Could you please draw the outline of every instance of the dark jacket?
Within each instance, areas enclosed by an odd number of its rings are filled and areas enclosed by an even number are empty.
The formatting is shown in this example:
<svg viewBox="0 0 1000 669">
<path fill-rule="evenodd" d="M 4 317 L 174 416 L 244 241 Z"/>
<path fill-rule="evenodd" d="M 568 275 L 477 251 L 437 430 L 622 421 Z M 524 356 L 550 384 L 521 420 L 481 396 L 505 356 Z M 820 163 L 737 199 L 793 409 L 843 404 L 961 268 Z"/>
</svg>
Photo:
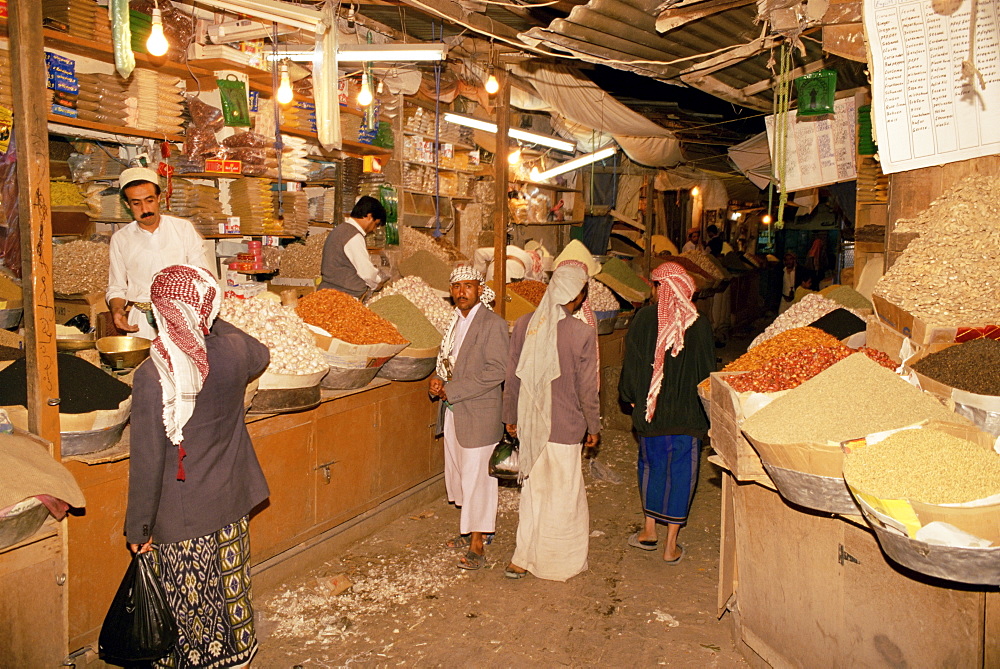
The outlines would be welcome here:
<svg viewBox="0 0 1000 669">
<path fill-rule="evenodd" d="M 270 358 L 267 347 L 229 323 L 217 319 L 205 340 L 210 370 L 199 394 L 193 414 L 183 430 L 186 455 L 183 462 L 187 480 L 178 481 L 178 448 L 168 440 L 162 418 L 162 392 L 157 369 L 151 360 L 144 362 L 135 373 L 132 401 L 128 506 L 125 527 L 128 543 L 144 544 L 151 535 L 157 543 L 173 543 L 210 534 L 240 519 L 268 497 L 269 491 L 250 439 L 244 419 L 244 394 L 247 384 L 267 367 Z"/>
<path fill-rule="evenodd" d="M 368 290 L 368 286 L 360 276 L 345 252 L 344 247 L 354 236 L 363 234 L 355 226 L 348 223 L 341 223 L 329 233 L 324 245 L 321 268 L 322 280 L 319 289 L 335 289 L 359 299 Z"/>
<path fill-rule="evenodd" d="M 668 349 L 664 358 L 664 375 L 652 424 L 645 421 L 646 399 L 653 371 L 654 352 L 657 335 L 657 306 L 653 304 L 642 308 L 636 314 L 627 332 L 623 365 L 618 394 L 623 402 L 635 405 L 632 415 L 633 425 L 639 436 L 687 435 L 701 439 L 708 430 L 708 421 L 697 393 L 697 385 L 715 370 L 715 354 L 712 326 L 703 314 L 686 330 L 683 350 L 674 358 Z"/>
</svg>

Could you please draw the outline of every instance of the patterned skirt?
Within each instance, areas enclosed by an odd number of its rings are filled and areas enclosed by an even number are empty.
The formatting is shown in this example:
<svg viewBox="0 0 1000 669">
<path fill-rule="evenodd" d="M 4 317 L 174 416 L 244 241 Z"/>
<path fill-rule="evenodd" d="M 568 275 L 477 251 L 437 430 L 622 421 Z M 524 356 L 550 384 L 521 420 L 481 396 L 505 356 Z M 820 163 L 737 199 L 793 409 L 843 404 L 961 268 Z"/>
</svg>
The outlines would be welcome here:
<svg viewBox="0 0 1000 669">
<path fill-rule="evenodd" d="M 700 440 L 686 435 L 639 437 L 638 478 L 640 495 L 645 515 L 663 523 L 686 524 L 697 481 L 700 456 Z"/>
<path fill-rule="evenodd" d="M 172 653 L 153 665 L 175 669 L 199 668 L 213 669 L 247 664 L 256 652 L 257 647 L 251 598 L 250 555 L 248 516 L 238 521 L 206 536 L 174 543 L 154 544 L 156 571 L 162 582 L 179 631 L 178 641 Z"/>
</svg>

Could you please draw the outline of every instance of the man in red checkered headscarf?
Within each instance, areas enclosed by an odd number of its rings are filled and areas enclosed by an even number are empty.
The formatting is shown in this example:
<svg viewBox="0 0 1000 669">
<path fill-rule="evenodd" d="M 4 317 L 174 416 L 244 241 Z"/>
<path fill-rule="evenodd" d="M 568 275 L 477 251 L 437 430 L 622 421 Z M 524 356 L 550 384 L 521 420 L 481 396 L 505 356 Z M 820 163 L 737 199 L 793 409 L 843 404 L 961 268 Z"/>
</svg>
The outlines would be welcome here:
<svg viewBox="0 0 1000 669">
<path fill-rule="evenodd" d="M 644 527 L 629 538 L 628 545 L 644 550 L 655 550 L 658 544 L 656 524 L 667 524 L 664 560 L 669 564 L 677 564 L 683 556 L 685 550 L 676 542 L 680 527 L 686 522 L 697 479 L 700 451 L 700 439 L 707 432 L 708 422 L 697 394 L 697 385 L 715 369 L 714 340 L 708 318 L 699 314 L 692 300 L 696 285 L 679 264 L 666 262 L 655 268 L 650 277 L 654 284 L 651 304 L 638 311 L 628 331 L 619 389 L 620 399 L 633 406 L 632 421 L 639 437 L 638 479 L 645 519 Z"/>
</svg>

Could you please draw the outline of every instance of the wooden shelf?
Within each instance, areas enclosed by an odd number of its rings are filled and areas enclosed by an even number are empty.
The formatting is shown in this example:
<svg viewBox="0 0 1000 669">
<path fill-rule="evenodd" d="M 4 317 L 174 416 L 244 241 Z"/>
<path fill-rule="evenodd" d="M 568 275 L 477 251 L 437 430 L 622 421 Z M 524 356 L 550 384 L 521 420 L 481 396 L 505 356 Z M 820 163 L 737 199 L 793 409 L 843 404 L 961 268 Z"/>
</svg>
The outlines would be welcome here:
<svg viewBox="0 0 1000 669">
<path fill-rule="evenodd" d="M 359 156 L 371 156 L 392 157 L 393 150 L 345 139 L 342 140 L 343 152 Z M 294 136 L 315 140 L 318 138 L 315 132 L 302 130 L 283 126 L 279 129 L 283 133 Z"/>
<path fill-rule="evenodd" d="M 78 128 L 93 130 L 128 137 L 140 137 L 181 143 L 185 140 L 184 136 L 164 133 L 159 131 L 151 131 L 93 122 L 58 115 L 49 113 L 47 117 L 49 124 L 49 132 L 53 134 L 65 134 L 57 130 L 53 130 L 52 124 L 58 124 Z"/>
<path fill-rule="evenodd" d="M 512 179 L 510 183 L 514 183 L 535 186 L 539 188 L 560 192 L 565 192 L 582 193 L 582 189 L 561 186 L 526 180 L 520 180 Z"/>
<path fill-rule="evenodd" d="M 439 166 L 433 164 L 410 160 L 403 160 L 402 162 L 438 170 L 439 171 L 444 171 L 461 173 L 466 174 L 478 174 L 478 171 L 469 170 Z"/>
<path fill-rule="evenodd" d="M 443 198 L 447 198 L 459 200 L 468 200 L 470 201 L 474 199 L 472 196 L 454 195 L 443 193 L 436 193 L 405 188 L 401 188 L 398 190 L 413 194 L 434 197 L 438 196 Z"/>
<path fill-rule="evenodd" d="M 463 143 L 440 138 L 437 139 L 432 135 L 415 131 L 408 130 L 404 130 L 403 135 L 418 137 L 431 141 L 435 141 L 441 144 L 451 144 L 458 149 L 470 151 L 475 150 L 474 146 Z"/>
</svg>

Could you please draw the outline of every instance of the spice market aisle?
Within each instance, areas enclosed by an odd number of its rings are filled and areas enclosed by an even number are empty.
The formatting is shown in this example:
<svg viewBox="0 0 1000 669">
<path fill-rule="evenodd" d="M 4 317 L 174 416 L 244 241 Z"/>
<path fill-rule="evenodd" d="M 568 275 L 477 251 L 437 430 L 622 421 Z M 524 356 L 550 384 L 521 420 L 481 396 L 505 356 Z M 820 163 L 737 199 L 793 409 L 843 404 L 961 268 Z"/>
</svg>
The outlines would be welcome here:
<svg viewBox="0 0 1000 669">
<path fill-rule="evenodd" d="M 629 547 L 625 541 L 643 522 L 635 479 L 636 443 L 630 432 L 605 430 L 599 459 L 623 479 L 617 484 L 593 478 L 587 461 L 584 465 L 591 519 L 589 570 L 563 584 L 529 577 L 515 582 L 502 573 L 513 551 L 517 516 L 517 489 L 501 488 L 497 536 L 487 550 L 488 565 L 480 571 L 466 572 L 454 566 L 461 552 L 443 547 L 446 540 L 456 534 L 459 512 L 442 498 L 419 512 L 399 518 L 377 534 L 355 544 L 314 571 L 274 589 L 254 593 L 261 649 L 253 665 L 260 667 L 331 667 L 353 665 L 614 666 L 734 667 L 747 665 L 733 644 L 730 618 L 716 619 L 721 491 L 720 470 L 703 458 L 699 481 L 689 523 L 679 537 L 687 552 L 682 562 L 674 566 L 662 564 L 662 548 L 648 552 Z M 330 594 L 334 576 L 344 574 L 354 586 L 340 595 Z"/>
</svg>

